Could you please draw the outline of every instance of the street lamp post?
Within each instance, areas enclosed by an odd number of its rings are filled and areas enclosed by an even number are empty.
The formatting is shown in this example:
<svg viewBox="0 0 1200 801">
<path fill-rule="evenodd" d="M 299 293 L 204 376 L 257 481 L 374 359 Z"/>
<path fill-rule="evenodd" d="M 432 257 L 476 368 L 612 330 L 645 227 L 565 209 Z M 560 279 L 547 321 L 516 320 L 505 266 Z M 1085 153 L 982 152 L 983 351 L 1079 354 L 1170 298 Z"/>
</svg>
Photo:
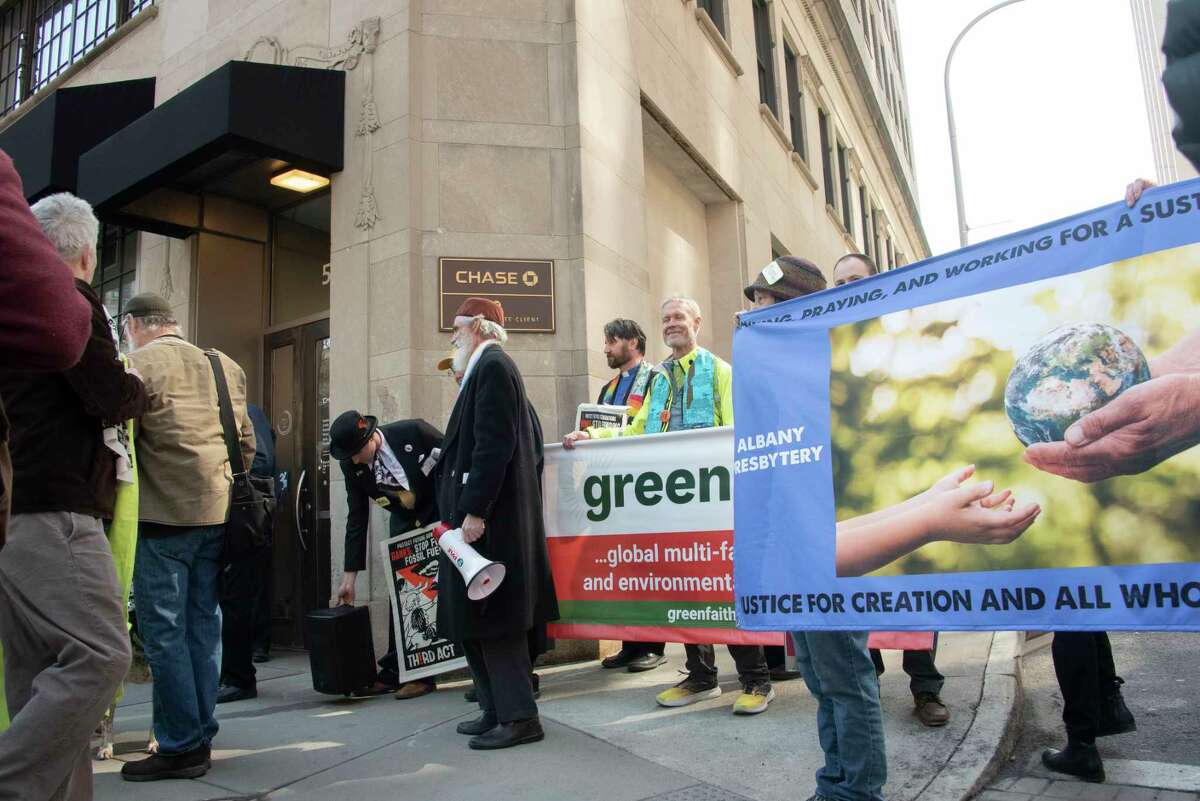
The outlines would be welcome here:
<svg viewBox="0 0 1200 801">
<path fill-rule="evenodd" d="M 956 131 L 950 87 L 950 72 L 952 60 L 957 47 L 966 34 L 980 21 L 993 12 L 1023 0 L 1005 0 L 982 12 L 968 23 L 957 36 L 950 47 L 945 63 L 944 76 L 944 88 L 955 191 L 960 243 L 960 247 L 966 247 L 968 243 L 968 228 L 966 220 L 961 171 L 958 152 Z"/>
</svg>

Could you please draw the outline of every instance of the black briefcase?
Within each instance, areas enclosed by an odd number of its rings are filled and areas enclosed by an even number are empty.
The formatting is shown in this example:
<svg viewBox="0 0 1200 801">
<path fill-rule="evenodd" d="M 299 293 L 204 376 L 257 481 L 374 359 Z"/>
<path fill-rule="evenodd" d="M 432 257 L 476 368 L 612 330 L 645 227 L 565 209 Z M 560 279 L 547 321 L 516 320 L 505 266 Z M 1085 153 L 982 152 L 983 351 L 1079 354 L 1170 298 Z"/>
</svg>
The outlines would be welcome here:
<svg viewBox="0 0 1200 801">
<path fill-rule="evenodd" d="M 368 606 L 343 606 L 313 610 L 304 617 L 304 642 L 309 651 L 313 688 L 320 693 L 349 696 L 355 691 L 371 685 L 377 678 L 376 665 Z"/>
</svg>

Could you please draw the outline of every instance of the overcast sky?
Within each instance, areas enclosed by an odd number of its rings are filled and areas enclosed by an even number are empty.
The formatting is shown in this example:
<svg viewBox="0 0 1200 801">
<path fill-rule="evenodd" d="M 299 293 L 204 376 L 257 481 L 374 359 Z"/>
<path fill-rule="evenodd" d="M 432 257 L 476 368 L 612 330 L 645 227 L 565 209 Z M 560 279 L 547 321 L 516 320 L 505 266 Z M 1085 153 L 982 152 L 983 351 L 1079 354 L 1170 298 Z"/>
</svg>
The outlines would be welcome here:
<svg viewBox="0 0 1200 801">
<path fill-rule="evenodd" d="M 955 54 L 951 78 L 970 241 L 977 242 L 1117 200 L 1134 177 L 1155 175 L 1129 0 L 1025 0 L 991 14 L 968 33 Z M 924 227 L 935 255 L 959 247 L 943 88 L 943 71 L 947 51 L 955 36 L 973 17 L 999 0 L 896 0 L 909 103 L 918 195 Z"/>
</svg>

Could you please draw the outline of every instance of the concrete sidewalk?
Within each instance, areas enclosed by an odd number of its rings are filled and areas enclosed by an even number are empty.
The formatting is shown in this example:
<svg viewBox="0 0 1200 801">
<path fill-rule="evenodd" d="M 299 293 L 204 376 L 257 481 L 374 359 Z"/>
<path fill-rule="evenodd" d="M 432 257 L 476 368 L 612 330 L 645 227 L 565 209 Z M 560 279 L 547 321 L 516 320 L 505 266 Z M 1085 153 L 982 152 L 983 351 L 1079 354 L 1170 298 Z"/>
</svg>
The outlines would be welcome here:
<svg viewBox="0 0 1200 801">
<path fill-rule="evenodd" d="M 1137 722 L 1138 731 L 1097 740 L 1107 778 L 1103 784 L 1084 783 L 1046 769 L 1040 760 L 1044 748 L 1061 748 L 1065 740 L 1062 716 L 1063 704 L 1049 645 L 1053 635 L 1041 637 L 1025 650 L 1023 661 L 1024 704 L 1021 735 L 1011 760 L 980 795 L 978 801 L 1200 801 L 1200 750 L 1196 746 L 1197 716 L 1194 710 L 1200 699 L 1200 690 L 1190 678 L 1190 668 L 1200 656 L 1200 639 L 1194 635 L 1154 632 L 1110 632 L 1116 669 L 1129 680 L 1122 689 L 1126 701 Z"/>
<path fill-rule="evenodd" d="M 149 685 L 130 686 L 117 716 L 117 760 L 95 763 L 98 801 L 213 801 L 217 799 L 443 801 L 562 801 L 732 801 L 736 799 L 795 801 L 813 793 L 813 775 L 822 760 L 815 729 L 815 704 L 800 680 L 776 684 L 777 698 L 766 713 L 750 718 L 730 714 L 737 683 L 731 659 L 719 648 L 723 697 L 673 711 L 654 706 L 653 695 L 677 681 L 683 647 L 672 645 L 667 666 L 642 674 L 603 670 L 594 662 L 539 669 L 542 679 L 541 715 L 548 735 L 543 743 L 497 752 L 472 752 L 453 726 L 478 712 L 462 699 L 466 683 L 445 684 L 436 694 L 405 702 L 387 696 L 366 700 L 339 699 L 313 692 L 305 654 L 284 655 L 261 667 L 258 699 L 219 706 L 221 730 L 214 745 L 212 770 L 201 780 L 135 784 L 119 779 L 120 760 L 140 758 L 150 718 Z M 897 801 L 955 801 L 979 781 L 1003 741 L 1013 703 L 1013 694 L 989 677 L 988 660 L 1002 658 L 1007 634 L 978 633 L 943 634 L 937 662 L 947 679 L 943 697 L 953 712 L 949 726 L 927 730 L 916 721 L 899 653 L 884 653 L 889 668 L 882 680 L 889 772 L 886 796 Z"/>
</svg>

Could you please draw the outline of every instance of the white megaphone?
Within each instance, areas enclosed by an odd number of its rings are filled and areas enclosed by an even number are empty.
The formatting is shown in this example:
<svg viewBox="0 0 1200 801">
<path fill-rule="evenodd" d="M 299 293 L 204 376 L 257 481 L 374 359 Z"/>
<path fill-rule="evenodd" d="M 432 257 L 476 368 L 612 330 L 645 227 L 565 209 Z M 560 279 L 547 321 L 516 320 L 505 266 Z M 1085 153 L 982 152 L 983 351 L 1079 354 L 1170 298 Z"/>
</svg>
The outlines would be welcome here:
<svg viewBox="0 0 1200 801">
<path fill-rule="evenodd" d="M 432 531 L 442 551 L 461 573 L 466 584 L 469 599 L 476 601 L 485 599 L 499 587 L 506 574 L 506 568 L 503 563 L 491 561 L 480 554 L 470 545 L 464 541 L 461 528 L 451 529 L 446 523 L 441 523 Z"/>
</svg>

